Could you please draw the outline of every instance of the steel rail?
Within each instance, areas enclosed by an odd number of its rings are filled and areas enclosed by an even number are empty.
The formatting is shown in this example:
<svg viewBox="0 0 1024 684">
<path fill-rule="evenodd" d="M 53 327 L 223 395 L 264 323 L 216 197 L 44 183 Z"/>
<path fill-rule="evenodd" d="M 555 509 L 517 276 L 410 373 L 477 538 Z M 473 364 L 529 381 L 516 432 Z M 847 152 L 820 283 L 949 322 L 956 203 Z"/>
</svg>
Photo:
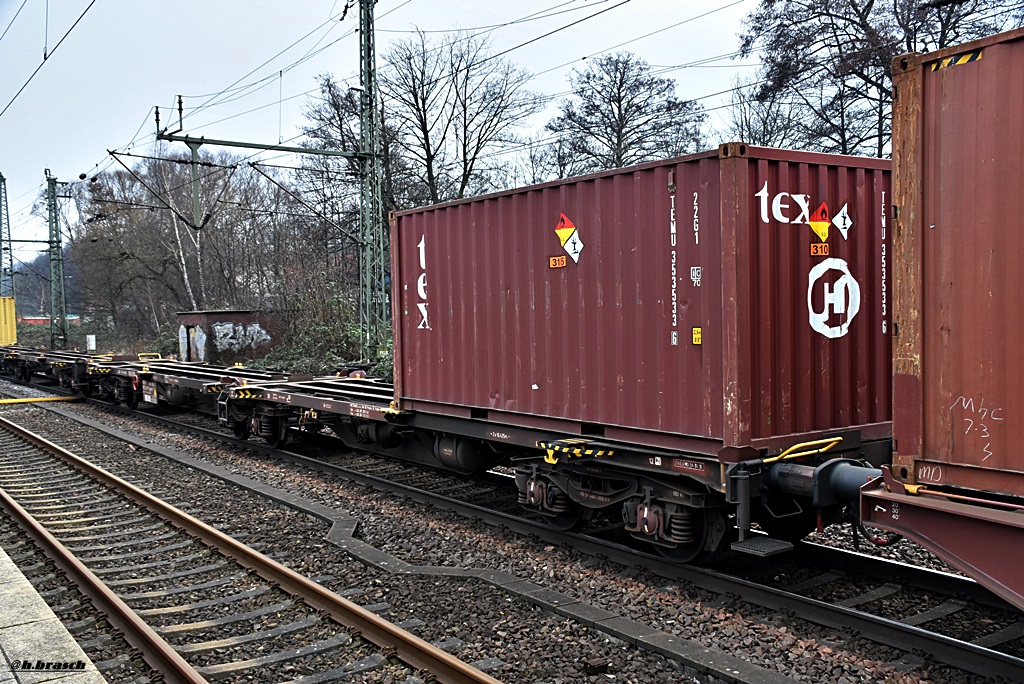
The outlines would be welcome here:
<svg viewBox="0 0 1024 684">
<path fill-rule="evenodd" d="M 1024 682 L 1024 660 L 981 646 L 942 635 L 923 628 L 802 595 L 696 565 L 681 565 L 632 547 L 580 533 L 557 531 L 542 524 L 435 493 L 291 452 L 278 449 L 271 452 L 313 470 L 338 474 L 364 484 L 401 491 L 405 496 L 493 524 L 502 525 L 517 533 L 535 535 L 550 543 L 571 545 L 575 549 L 628 566 L 640 566 L 662 577 L 687 581 L 698 587 L 723 595 L 732 594 L 751 604 L 774 610 L 790 611 L 800 617 L 816 624 L 858 633 L 873 641 L 907 651 L 920 650 L 931 654 L 939 661 L 983 676 Z M 981 600 L 976 582 L 912 566 L 904 566 L 899 576 L 908 583 L 934 587 L 944 584 L 950 593 L 968 593 L 976 600 Z M 184 425 L 184 429 L 234 443 L 240 443 L 232 437 L 196 426 Z M 869 557 L 862 556 L 852 561 L 858 566 L 869 562 Z M 884 565 L 891 570 L 892 563 L 887 561 Z M 255 445 L 261 452 L 264 445 Z"/>
<path fill-rule="evenodd" d="M 722 572 L 693 565 L 681 565 L 631 547 L 584 534 L 558 531 L 527 519 L 491 510 L 455 499 L 291 452 L 256 443 L 246 442 L 220 432 L 144 413 L 145 418 L 168 426 L 172 425 L 195 434 L 282 457 L 317 471 L 336 474 L 364 484 L 397 490 L 414 500 L 506 527 L 516 533 L 534 535 L 550 543 L 569 544 L 580 551 L 628 566 L 643 567 L 660 576 L 689 582 L 700 588 L 720 594 L 736 595 L 746 602 L 773 610 L 789 611 L 815 624 L 856 632 L 873 641 L 908 651 L 916 649 L 932 654 L 938 661 L 987 677 L 1002 677 L 1012 681 L 1024 681 L 1024 660 L 987 648 L 932 632 L 922 628 L 760 584 Z M 97 401 L 99 405 L 125 413 L 128 409 Z M 911 567 L 901 573 L 905 581 L 919 570 Z M 932 582 L 937 573 L 928 570 Z"/>
<path fill-rule="evenodd" d="M 143 414 L 147 418 L 168 426 L 173 425 L 197 435 L 275 455 L 315 471 L 342 476 L 357 482 L 384 489 L 398 490 L 411 499 L 507 528 L 516 533 L 533 535 L 553 544 L 568 544 L 580 551 L 627 566 L 641 566 L 660 576 L 689 582 L 698 587 L 720 594 L 732 594 L 751 604 L 773 610 L 787 611 L 816 624 L 858 633 L 873 641 L 907 651 L 922 650 L 943 663 L 987 677 L 1024 681 L 1024 660 L 981 646 L 942 635 L 923 628 L 772 587 L 697 565 L 681 565 L 635 548 L 582 533 L 557 531 L 540 523 L 376 476 L 285 450 L 240 440 L 220 432 L 193 425 L 178 423 L 168 418 Z M 984 601 L 974 581 L 907 565 L 897 574 L 891 561 L 879 561 L 885 567 L 871 574 L 892 573 L 908 583 L 947 592 L 969 594 L 975 601 L 999 603 L 994 595 Z M 847 561 L 856 570 L 869 575 L 863 565 L 871 562 L 870 558 L 859 554 Z M 806 555 L 817 552 L 809 548 L 799 552 Z M 834 549 L 832 554 L 850 554 Z"/>
<path fill-rule="evenodd" d="M 627 566 L 640 566 L 662 577 L 686 581 L 698 587 L 723 595 L 734 594 L 745 602 L 772 610 L 787 611 L 812 623 L 857 633 L 872 641 L 908 651 L 919 650 L 930 654 L 943 663 L 987 677 L 1024 682 L 1024 660 L 981 646 L 933 632 L 926 629 L 762 584 L 726 573 L 694 565 L 681 565 L 634 548 L 581 533 L 560 532 L 529 520 L 490 510 L 363 473 L 321 463 L 317 467 L 315 460 L 295 454 L 287 454 L 307 467 L 344 473 L 354 479 L 402 490 L 405 495 L 421 501 L 443 501 L 442 507 L 468 516 L 475 515 L 490 523 L 503 525 L 518 533 L 535 535 L 551 543 L 571 545 L 575 549 Z M 894 574 L 907 583 L 938 588 L 952 595 L 963 593 L 982 603 L 997 604 L 1001 601 L 972 581 L 912 566 L 903 566 L 901 571 Z M 860 572 L 867 574 L 863 566 L 871 561 L 862 556 L 853 561 Z M 885 567 L 889 568 L 896 563 L 884 561 Z M 807 549 L 801 552 L 809 555 L 813 550 Z"/>
<path fill-rule="evenodd" d="M 81 397 L 73 396 L 46 397 L 30 398 L 20 398 L 0 399 L 0 405 L 35 403 L 56 402 L 72 402 L 81 401 Z"/>
<path fill-rule="evenodd" d="M 201 684 L 207 681 L 165 641 L 91 571 L 5 491 L 0 487 L 0 505 L 36 543 L 49 558 L 55 562 L 118 630 L 122 633 L 129 644 L 140 652 L 146 663 L 164 676 L 164 680 L 172 684 Z M 0 427 L 33 443 L 39 448 L 50 452 L 50 447 L 43 445 L 19 427 L 0 416 Z"/>
<path fill-rule="evenodd" d="M 323 611 L 339 623 L 413 668 L 430 674 L 439 682 L 455 684 L 500 684 L 498 680 L 301 575 L 195 518 L 53 443 L 0 417 L 0 426 L 58 457 L 125 496 L 149 509 L 153 513 L 226 555 L 315 609 Z M 181 679 L 172 681 L 199 682 L 206 681 L 196 673 L 197 679 Z M 4 501 L 21 508 L 4 493 Z M 52 539 L 51 535 L 36 524 L 37 528 Z M 159 660 L 159 671 L 163 672 L 163 661 Z M 87 573 L 87 568 L 71 557 Z M 175 657 L 191 669 L 175 652 Z M 119 602 L 118 598 L 107 591 L 111 598 Z M 30 519 L 22 508 L 22 515 Z M 133 645 L 141 651 L 143 646 Z"/>
</svg>

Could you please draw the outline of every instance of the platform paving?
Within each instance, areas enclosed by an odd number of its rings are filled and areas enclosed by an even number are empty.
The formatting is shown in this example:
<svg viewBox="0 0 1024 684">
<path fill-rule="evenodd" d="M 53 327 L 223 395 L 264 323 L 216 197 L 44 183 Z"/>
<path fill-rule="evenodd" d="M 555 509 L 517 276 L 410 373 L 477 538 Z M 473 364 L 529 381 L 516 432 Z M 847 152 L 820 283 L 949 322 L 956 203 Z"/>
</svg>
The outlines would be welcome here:
<svg viewBox="0 0 1024 684">
<path fill-rule="evenodd" d="M 46 603 L 4 550 L 0 548 L 0 684 L 41 684 L 45 682 L 55 682 L 61 684 L 105 684 L 106 680 Z"/>
</svg>

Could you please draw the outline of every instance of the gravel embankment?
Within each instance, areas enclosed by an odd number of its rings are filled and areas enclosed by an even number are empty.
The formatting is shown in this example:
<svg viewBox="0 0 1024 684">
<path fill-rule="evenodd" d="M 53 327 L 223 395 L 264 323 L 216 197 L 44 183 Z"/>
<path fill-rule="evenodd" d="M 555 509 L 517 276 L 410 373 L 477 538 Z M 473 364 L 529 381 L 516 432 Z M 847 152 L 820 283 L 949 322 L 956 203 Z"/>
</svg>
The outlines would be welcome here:
<svg viewBox="0 0 1024 684">
<path fill-rule="evenodd" d="M 403 500 L 386 500 L 379 492 L 289 465 L 132 422 L 91 407 L 73 407 L 87 416 L 287 491 L 298 493 L 359 520 L 358 539 L 414 565 L 494 568 L 687 639 L 805 682 L 969 682 L 975 678 L 953 669 L 903 657 L 899 652 L 788 616 L 730 601 L 695 588 L 665 581 L 641 569 L 627 569 L 563 548 L 555 548 L 436 510 L 421 510 Z M 231 534 L 239 534 L 300 572 L 321 578 L 325 585 L 363 604 L 388 604 L 380 613 L 395 622 L 414 618 L 424 623 L 412 630 L 429 641 L 459 640 L 464 643 L 453 652 L 468 662 L 495 657 L 506 663 L 490 673 L 504 681 L 528 683 L 594 681 L 641 682 L 680 681 L 678 666 L 574 622 L 533 609 L 524 601 L 480 581 L 392 574 L 363 565 L 324 540 L 327 524 L 272 504 L 208 476 L 131 447 L 37 408 L 8 408 L 1 412 L 98 462 L 139 485 L 177 501 L 195 515 Z"/>
</svg>

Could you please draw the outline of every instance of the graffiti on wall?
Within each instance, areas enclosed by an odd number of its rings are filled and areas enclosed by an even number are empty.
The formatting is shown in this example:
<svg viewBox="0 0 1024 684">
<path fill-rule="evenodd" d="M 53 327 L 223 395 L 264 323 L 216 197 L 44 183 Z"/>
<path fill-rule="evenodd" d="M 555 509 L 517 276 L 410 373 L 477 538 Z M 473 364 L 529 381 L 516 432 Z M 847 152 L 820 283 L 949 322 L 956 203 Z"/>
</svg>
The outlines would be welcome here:
<svg viewBox="0 0 1024 684">
<path fill-rule="evenodd" d="M 255 348 L 271 342 L 271 336 L 257 323 L 252 323 L 245 325 L 227 322 L 221 322 L 212 324 L 214 347 L 217 352 L 239 352 L 243 350 Z"/>
<path fill-rule="evenodd" d="M 179 351 L 181 360 L 208 362 L 210 356 L 222 353 L 237 354 L 243 351 L 253 349 L 271 342 L 271 335 L 257 323 L 243 324 L 228 322 L 218 322 L 211 325 L 211 336 L 207 335 L 202 326 L 179 326 Z M 212 342 L 212 347 L 208 346 L 208 342 Z"/>
</svg>

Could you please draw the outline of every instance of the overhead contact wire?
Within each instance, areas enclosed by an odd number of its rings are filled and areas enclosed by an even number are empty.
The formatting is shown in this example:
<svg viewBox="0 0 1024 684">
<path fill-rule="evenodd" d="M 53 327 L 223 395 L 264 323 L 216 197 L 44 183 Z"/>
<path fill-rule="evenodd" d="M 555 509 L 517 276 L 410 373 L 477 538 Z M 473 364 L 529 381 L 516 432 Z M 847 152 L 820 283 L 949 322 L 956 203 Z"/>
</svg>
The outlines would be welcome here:
<svg viewBox="0 0 1024 684">
<path fill-rule="evenodd" d="M 52 56 L 68 36 L 91 8 L 95 4 L 96 0 L 92 0 L 83 12 L 49 53 L 44 58 L 36 68 L 22 87 L 18 91 L 11 100 L 0 113 L 0 118 L 6 112 L 39 72 L 50 56 Z"/>
<path fill-rule="evenodd" d="M 28 0 L 23 0 L 21 5 L 0 37 L 0 43 L 7 34 L 13 24 L 26 4 Z"/>
</svg>

